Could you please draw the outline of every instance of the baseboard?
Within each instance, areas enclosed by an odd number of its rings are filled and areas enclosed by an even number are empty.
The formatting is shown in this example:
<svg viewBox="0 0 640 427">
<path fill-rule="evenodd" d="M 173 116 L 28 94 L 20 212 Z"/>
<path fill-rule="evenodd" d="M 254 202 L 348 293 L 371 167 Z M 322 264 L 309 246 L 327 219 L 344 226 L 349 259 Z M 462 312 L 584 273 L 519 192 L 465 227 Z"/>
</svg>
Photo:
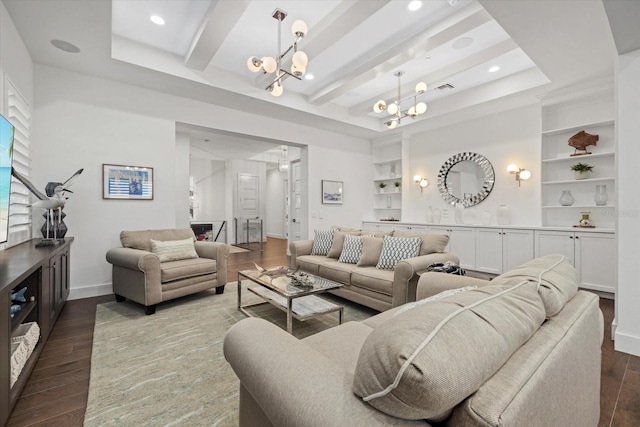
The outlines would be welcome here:
<svg viewBox="0 0 640 427">
<path fill-rule="evenodd" d="M 637 356 L 640 356 L 640 336 L 625 334 L 624 332 L 620 332 L 616 327 L 615 342 L 614 346 L 615 350 Z"/>
<path fill-rule="evenodd" d="M 611 339 L 614 340 L 615 340 L 615 335 L 617 328 L 617 320 L 614 316 L 613 322 L 612 320 L 611 333 Z"/>
<path fill-rule="evenodd" d="M 269 238 L 270 237 L 272 238 L 283 239 L 287 238 L 285 236 L 281 234 L 267 233 L 267 235 L 265 235 Z"/>
<path fill-rule="evenodd" d="M 74 288 L 70 289 L 68 300 L 74 300 L 94 297 L 108 295 L 113 294 L 113 289 L 111 283 L 107 283 L 105 284 L 94 285 Z"/>
</svg>

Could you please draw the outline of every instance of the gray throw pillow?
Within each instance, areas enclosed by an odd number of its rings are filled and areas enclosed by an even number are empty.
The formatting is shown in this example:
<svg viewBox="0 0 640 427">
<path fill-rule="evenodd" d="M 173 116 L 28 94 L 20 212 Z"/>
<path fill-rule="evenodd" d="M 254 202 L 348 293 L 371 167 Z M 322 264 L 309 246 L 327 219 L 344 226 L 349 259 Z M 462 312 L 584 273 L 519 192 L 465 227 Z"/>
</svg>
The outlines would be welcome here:
<svg viewBox="0 0 640 427">
<path fill-rule="evenodd" d="M 386 269 L 390 270 L 394 269 L 397 263 L 402 260 L 418 256 L 420 252 L 420 246 L 423 240 L 419 237 L 399 237 L 383 236 L 383 243 L 382 252 L 375 268 L 382 269 Z"/>
<path fill-rule="evenodd" d="M 315 235 L 312 248 L 311 255 L 327 255 L 331 247 L 335 230 L 332 229 L 328 230 L 314 230 Z"/>
</svg>

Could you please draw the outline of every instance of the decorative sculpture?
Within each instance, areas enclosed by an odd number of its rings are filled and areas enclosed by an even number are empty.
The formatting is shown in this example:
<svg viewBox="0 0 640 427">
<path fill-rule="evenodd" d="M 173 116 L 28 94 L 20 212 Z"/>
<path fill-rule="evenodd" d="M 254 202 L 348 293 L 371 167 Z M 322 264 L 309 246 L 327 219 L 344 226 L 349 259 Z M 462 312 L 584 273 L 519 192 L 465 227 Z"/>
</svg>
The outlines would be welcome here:
<svg viewBox="0 0 640 427">
<path fill-rule="evenodd" d="M 588 133 L 584 131 L 580 131 L 568 139 L 568 145 L 575 148 L 575 152 L 570 156 L 578 156 L 580 155 L 593 154 L 585 149 L 591 145 L 596 146 L 599 139 L 599 135 L 593 135 Z M 578 150 L 584 151 L 579 153 Z"/>
</svg>

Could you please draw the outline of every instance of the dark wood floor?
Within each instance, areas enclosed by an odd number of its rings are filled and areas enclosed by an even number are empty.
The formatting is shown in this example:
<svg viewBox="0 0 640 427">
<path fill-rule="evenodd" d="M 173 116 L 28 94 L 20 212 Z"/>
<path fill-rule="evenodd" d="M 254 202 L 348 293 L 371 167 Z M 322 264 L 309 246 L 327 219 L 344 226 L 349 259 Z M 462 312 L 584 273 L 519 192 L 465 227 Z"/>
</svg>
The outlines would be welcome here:
<svg viewBox="0 0 640 427">
<path fill-rule="evenodd" d="M 82 426 L 87 399 L 96 304 L 114 300 L 113 295 L 67 302 L 55 326 L 39 360 L 26 386 L 11 415 L 8 426 L 60 426 L 65 427 Z M 614 309 L 612 300 L 601 299 L 600 305 L 605 317 L 605 339 L 602 347 L 601 416 L 598 427 L 613 426 L 635 427 L 640 425 L 640 358 L 615 351 L 610 336 Z M 228 281 L 237 281 L 237 271 L 252 268 L 254 262 L 264 266 L 273 266 L 287 264 L 286 241 L 269 238 L 263 252 L 255 251 L 230 254 L 228 262 Z"/>
</svg>

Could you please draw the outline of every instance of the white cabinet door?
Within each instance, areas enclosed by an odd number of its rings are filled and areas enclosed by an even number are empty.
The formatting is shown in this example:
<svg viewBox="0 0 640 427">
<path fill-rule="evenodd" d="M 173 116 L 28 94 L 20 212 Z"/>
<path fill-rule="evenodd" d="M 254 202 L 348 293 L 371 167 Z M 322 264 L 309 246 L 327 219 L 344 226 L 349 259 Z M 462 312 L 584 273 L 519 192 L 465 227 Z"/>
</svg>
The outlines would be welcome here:
<svg viewBox="0 0 640 427">
<path fill-rule="evenodd" d="M 476 263 L 475 228 L 458 227 L 451 227 L 449 247 L 449 251 L 456 255 L 460 258 L 460 266 L 465 269 L 476 270 Z"/>
<path fill-rule="evenodd" d="M 534 258 L 534 234 L 532 230 L 518 229 L 504 229 L 502 232 L 502 272 L 508 271 Z"/>
<path fill-rule="evenodd" d="M 379 229 L 379 225 L 378 223 L 370 222 L 363 222 L 362 224 L 362 228 L 363 230 L 367 230 L 378 231 Z"/>
<path fill-rule="evenodd" d="M 476 270 L 489 273 L 500 274 L 503 272 L 503 229 L 480 228 L 476 230 L 476 244 L 475 248 L 476 254 Z"/>
<path fill-rule="evenodd" d="M 428 233 L 428 227 L 426 226 L 415 225 L 409 224 L 404 224 L 402 225 L 398 224 L 394 226 L 394 230 L 410 233 L 424 234 Z"/>
<path fill-rule="evenodd" d="M 589 233 L 583 233 L 575 232 L 575 251 L 576 265 L 580 270 L 580 286 L 584 288 L 611 293 L 615 293 L 616 269 L 616 252 L 615 237 L 613 234 Z"/>
<path fill-rule="evenodd" d="M 575 267 L 579 270 L 575 263 L 574 242 L 574 232 L 552 231 L 535 231 L 535 256 L 538 257 L 551 254 L 561 254 L 566 256 Z"/>
</svg>

